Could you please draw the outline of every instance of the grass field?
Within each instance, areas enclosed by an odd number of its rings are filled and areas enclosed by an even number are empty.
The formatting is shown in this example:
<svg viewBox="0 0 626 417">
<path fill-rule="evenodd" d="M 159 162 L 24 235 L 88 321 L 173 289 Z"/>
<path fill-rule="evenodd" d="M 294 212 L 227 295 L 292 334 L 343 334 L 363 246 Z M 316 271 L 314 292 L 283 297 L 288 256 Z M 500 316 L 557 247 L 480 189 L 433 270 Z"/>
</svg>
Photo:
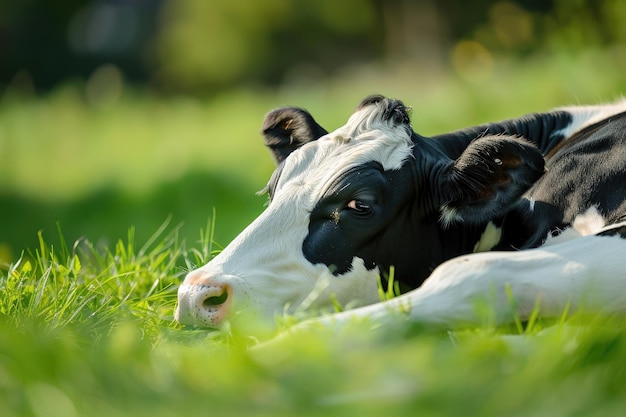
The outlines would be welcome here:
<svg viewBox="0 0 626 417">
<path fill-rule="evenodd" d="M 0 108 L 0 401 L 2 417 L 228 415 L 280 415 L 561 416 L 622 416 L 626 407 L 626 319 L 576 315 L 565 321 L 494 327 L 487 313 L 482 327 L 454 332 L 428 330 L 405 322 L 393 329 L 370 329 L 367 323 L 356 323 L 338 334 L 320 328 L 276 344 L 256 346 L 257 340 L 230 328 L 215 331 L 181 328 L 173 322 L 176 286 L 188 270 L 206 261 L 263 209 L 264 199 L 253 194 L 264 185 L 273 167 L 257 135 L 264 112 L 273 107 L 291 103 L 309 108 L 322 124 L 332 129 L 342 123 L 362 96 L 376 91 L 401 98 L 413 107 L 414 129 L 429 134 L 570 103 L 607 101 L 621 96 L 626 87 L 623 56 L 588 52 L 576 58 L 543 57 L 523 62 L 499 62 L 487 84 L 469 84 L 455 78 L 422 74 L 402 69 L 395 72 L 361 72 L 307 86 L 297 85 L 277 91 L 237 91 L 206 102 L 187 98 L 161 99 L 144 92 L 129 91 L 107 108 L 85 103 L 79 85 L 69 85 L 43 98 L 4 96 Z M 215 229 L 206 223 L 216 208 Z"/>
</svg>

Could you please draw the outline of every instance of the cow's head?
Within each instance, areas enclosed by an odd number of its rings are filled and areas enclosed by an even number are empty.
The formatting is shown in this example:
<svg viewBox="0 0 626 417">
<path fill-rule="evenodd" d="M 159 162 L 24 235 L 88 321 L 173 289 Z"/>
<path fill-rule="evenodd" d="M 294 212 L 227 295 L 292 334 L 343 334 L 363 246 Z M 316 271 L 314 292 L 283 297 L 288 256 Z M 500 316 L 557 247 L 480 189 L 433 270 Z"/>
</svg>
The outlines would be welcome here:
<svg viewBox="0 0 626 417">
<path fill-rule="evenodd" d="M 276 313 L 291 312 L 308 307 L 325 308 L 335 303 L 356 305 L 377 302 L 379 276 L 394 265 L 396 278 L 411 287 L 419 286 L 434 267 L 450 256 L 449 249 L 462 244 L 445 241 L 456 237 L 455 220 L 463 218 L 463 228 L 480 225 L 504 211 L 543 171 L 543 160 L 535 147 L 520 139 L 491 137 L 478 139 L 469 144 L 461 156 L 453 159 L 434 141 L 413 133 L 406 107 L 400 101 L 375 96 L 364 99 L 345 125 L 328 134 L 305 110 L 294 108 L 283 108 L 267 114 L 263 128 L 266 144 L 279 164 L 267 186 L 270 201 L 265 211 L 216 257 L 206 265 L 190 273 L 180 287 L 176 319 L 183 324 L 214 327 L 240 311 L 271 319 Z"/>
</svg>

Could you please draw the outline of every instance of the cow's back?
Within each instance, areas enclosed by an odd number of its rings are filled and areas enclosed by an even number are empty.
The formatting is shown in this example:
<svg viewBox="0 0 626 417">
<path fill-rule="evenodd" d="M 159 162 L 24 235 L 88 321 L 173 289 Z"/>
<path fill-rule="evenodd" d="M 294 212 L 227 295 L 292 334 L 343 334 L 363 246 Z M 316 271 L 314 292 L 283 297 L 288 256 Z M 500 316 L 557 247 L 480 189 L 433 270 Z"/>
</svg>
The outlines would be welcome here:
<svg viewBox="0 0 626 417">
<path fill-rule="evenodd" d="M 582 216 L 592 213 L 596 216 L 595 221 L 607 224 L 615 223 L 626 218 L 626 113 L 621 113 L 584 128 L 565 139 L 554 149 L 546 155 L 546 172 L 525 195 L 523 199 L 506 218 L 503 243 L 503 248 L 508 247 L 518 249 L 538 246 L 550 235 L 554 236 L 567 229 Z"/>
</svg>

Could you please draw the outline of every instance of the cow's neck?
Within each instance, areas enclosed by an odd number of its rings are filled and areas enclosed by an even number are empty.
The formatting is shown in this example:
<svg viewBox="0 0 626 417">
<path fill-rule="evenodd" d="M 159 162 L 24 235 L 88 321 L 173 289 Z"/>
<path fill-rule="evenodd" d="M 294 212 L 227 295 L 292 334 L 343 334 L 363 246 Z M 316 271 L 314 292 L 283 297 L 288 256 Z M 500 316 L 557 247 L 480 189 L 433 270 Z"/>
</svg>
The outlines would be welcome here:
<svg viewBox="0 0 626 417">
<path fill-rule="evenodd" d="M 411 288 L 417 288 L 438 265 L 452 258 L 478 251 L 489 250 L 500 242 L 484 234 L 489 227 L 500 226 L 502 219 L 493 219 L 493 222 L 486 222 L 479 224 L 470 224 L 458 221 L 445 226 L 441 221 L 441 204 L 446 200 L 440 193 L 439 178 L 447 170 L 454 157 L 440 142 L 414 134 L 414 158 L 409 165 L 414 171 L 412 175 L 415 185 L 416 200 L 420 203 L 411 206 L 409 215 L 403 216 L 404 221 L 402 230 L 397 231 L 396 236 L 412 236 L 420 239 L 407 245 L 420 250 L 406 253 L 408 258 L 398 264 L 411 266 L 405 270 L 396 266 L 396 276 Z M 429 236 L 426 242 L 424 236 Z"/>
<path fill-rule="evenodd" d="M 532 142 L 541 150 L 544 155 L 548 153 L 563 139 L 563 135 L 559 133 L 571 123 L 572 117 L 570 113 L 563 111 L 555 111 L 547 113 L 532 113 L 519 118 L 495 123 L 490 123 L 463 129 L 433 137 L 441 144 L 447 154 L 453 158 L 457 158 L 471 141 L 483 136 L 503 134 L 523 137 Z"/>
<path fill-rule="evenodd" d="M 396 278 L 411 288 L 418 288 L 437 266 L 450 259 L 480 250 L 486 250 L 484 246 L 479 248 L 479 242 L 488 245 L 494 245 L 498 242 L 486 242 L 483 238 L 490 239 L 483 235 L 490 225 L 469 225 L 461 223 L 453 224 L 446 227 L 442 226 L 437 215 L 423 220 L 421 225 L 414 225 L 413 228 L 404 226 L 403 233 L 407 236 L 420 239 L 406 244 L 412 250 L 408 251 L 397 250 L 395 254 Z M 404 258 L 398 263 L 398 254 L 404 254 Z M 425 240 L 424 236 L 429 236 Z"/>
<path fill-rule="evenodd" d="M 501 222 L 500 220 L 495 220 L 484 224 L 470 225 L 461 223 L 457 223 L 441 229 L 442 242 L 446 242 L 441 252 L 444 260 L 470 253 L 486 251 L 491 249 L 499 243 Z"/>
</svg>

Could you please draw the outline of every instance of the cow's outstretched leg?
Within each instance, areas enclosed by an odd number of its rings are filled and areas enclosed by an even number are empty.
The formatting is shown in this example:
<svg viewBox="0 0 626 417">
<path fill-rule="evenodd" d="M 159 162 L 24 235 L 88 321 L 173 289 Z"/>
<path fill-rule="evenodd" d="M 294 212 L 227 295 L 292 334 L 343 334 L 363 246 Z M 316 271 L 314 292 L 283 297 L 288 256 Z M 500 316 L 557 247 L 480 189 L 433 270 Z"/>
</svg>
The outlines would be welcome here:
<svg viewBox="0 0 626 417">
<path fill-rule="evenodd" d="M 608 233 L 602 235 L 582 237 L 535 249 L 516 252 L 491 252 L 467 255 L 453 259 L 439 266 L 420 288 L 384 302 L 308 321 L 295 326 L 294 331 L 314 325 L 337 327 L 356 319 L 365 319 L 377 327 L 396 324 L 402 320 L 444 328 L 455 328 L 477 325 L 484 321 L 484 313 L 479 306 L 489 306 L 496 323 L 506 323 L 516 318 L 526 320 L 535 308 L 539 308 L 541 317 L 559 317 L 566 311 L 584 311 L 592 313 L 621 313 L 626 311 L 626 239 L 619 233 Z"/>
</svg>

